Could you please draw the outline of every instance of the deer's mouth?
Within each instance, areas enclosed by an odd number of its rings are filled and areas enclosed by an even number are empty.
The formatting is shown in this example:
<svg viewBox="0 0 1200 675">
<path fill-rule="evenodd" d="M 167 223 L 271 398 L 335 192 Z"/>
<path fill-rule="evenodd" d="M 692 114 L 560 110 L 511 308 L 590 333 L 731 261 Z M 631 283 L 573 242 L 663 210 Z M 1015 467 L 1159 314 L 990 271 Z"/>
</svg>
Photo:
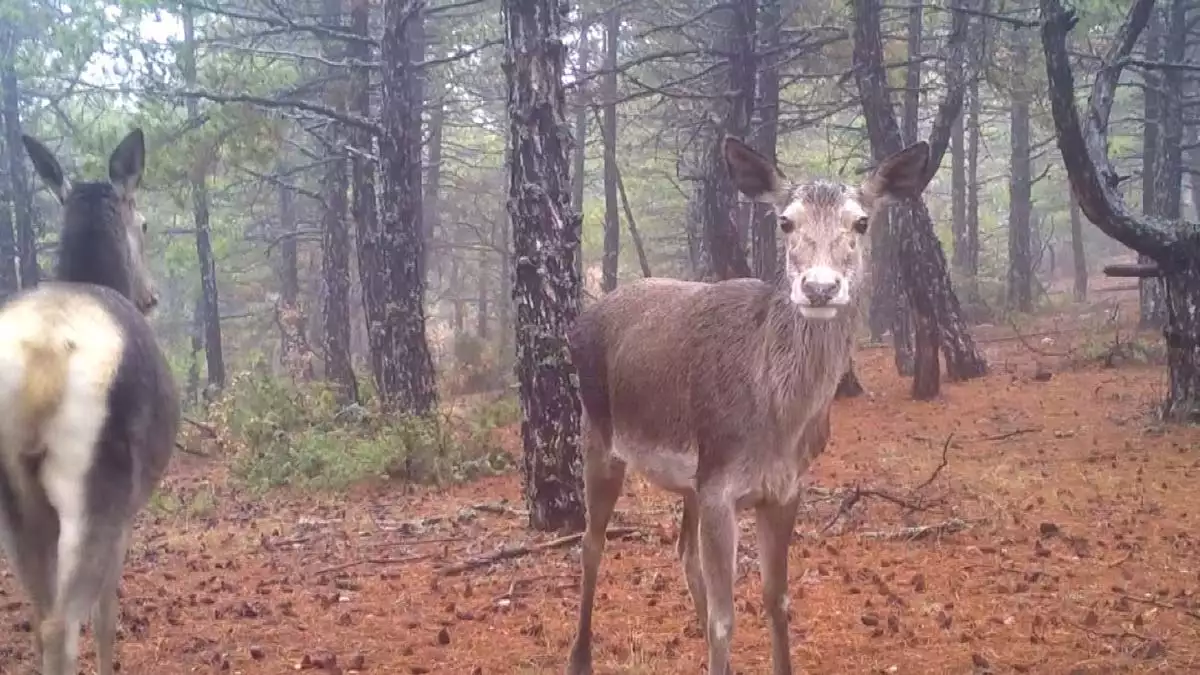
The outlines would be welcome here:
<svg viewBox="0 0 1200 675">
<path fill-rule="evenodd" d="M 805 319 L 823 321 L 827 321 L 836 318 L 839 310 L 838 306 L 815 306 L 800 304 L 798 306 L 800 313 Z"/>
</svg>

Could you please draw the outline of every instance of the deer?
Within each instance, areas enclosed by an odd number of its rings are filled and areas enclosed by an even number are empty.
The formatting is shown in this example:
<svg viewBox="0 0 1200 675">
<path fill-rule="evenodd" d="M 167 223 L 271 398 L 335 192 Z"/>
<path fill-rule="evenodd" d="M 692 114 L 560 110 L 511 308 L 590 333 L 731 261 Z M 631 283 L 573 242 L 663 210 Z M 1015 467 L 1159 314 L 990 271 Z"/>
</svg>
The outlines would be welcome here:
<svg viewBox="0 0 1200 675">
<path fill-rule="evenodd" d="M 32 603 L 35 656 L 42 675 L 76 675 L 81 627 L 91 612 L 99 675 L 114 675 L 119 587 L 134 519 L 154 492 L 172 457 L 181 414 L 177 385 L 147 317 L 158 301 L 144 256 L 145 219 L 135 204 L 146 158 L 143 132 L 136 128 L 119 143 L 108 160 L 108 181 L 70 182 L 52 152 L 31 136 L 21 138 L 38 176 L 62 206 L 62 225 L 54 280 L 20 292 L 0 307 L 0 545 Z"/>
<path fill-rule="evenodd" d="M 773 206 L 784 241 L 785 271 L 776 285 L 749 278 L 710 283 L 650 277 L 619 287 L 582 310 L 567 335 L 568 349 L 577 374 L 582 408 L 580 442 L 583 456 L 586 523 L 581 543 L 581 597 L 577 628 L 566 670 L 568 675 L 592 673 L 592 615 L 607 526 L 630 467 L 652 484 L 682 497 L 683 509 L 676 548 L 697 618 L 707 642 L 709 674 L 732 675 L 730 649 L 734 628 L 734 591 L 739 511 L 754 507 L 762 578 L 762 604 L 768 617 L 774 675 L 791 675 L 788 629 L 787 554 L 807 468 L 824 450 L 830 434 L 830 409 L 837 385 L 852 357 L 865 269 L 863 237 L 872 214 L 888 203 L 918 196 L 928 182 L 929 145 L 921 141 L 883 159 L 859 187 L 823 179 L 793 184 L 774 164 L 740 140 L 727 136 L 721 141 L 724 163 L 733 184 L 744 197 Z"/>
</svg>

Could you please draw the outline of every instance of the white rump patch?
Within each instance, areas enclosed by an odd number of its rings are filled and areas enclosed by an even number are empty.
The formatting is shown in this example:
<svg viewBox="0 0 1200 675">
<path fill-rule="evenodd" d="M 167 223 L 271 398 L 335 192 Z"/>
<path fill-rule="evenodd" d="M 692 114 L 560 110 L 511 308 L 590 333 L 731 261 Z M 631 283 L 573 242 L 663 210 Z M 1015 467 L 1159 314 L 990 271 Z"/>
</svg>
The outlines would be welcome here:
<svg viewBox="0 0 1200 675">
<path fill-rule="evenodd" d="M 15 444 L 25 437 L 24 430 L 17 429 L 19 401 L 26 372 L 27 343 L 72 344 L 74 349 L 62 358 L 69 359 L 57 410 L 46 419 L 39 435 L 46 448 L 38 479 L 60 520 L 57 575 L 58 593 L 83 562 L 80 557 L 87 530 L 87 477 L 95 459 L 96 444 L 107 416 L 107 396 L 124 352 L 124 338 L 118 325 L 94 298 L 50 282 L 10 303 L 0 311 L 0 437 L 0 451 L 13 452 Z"/>
</svg>

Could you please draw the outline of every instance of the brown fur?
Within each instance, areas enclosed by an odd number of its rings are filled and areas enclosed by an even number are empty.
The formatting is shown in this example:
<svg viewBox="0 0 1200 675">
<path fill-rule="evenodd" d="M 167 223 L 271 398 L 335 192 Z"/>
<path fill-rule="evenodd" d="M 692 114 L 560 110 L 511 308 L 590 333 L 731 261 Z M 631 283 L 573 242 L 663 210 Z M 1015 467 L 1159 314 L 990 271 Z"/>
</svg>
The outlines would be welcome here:
<svg viewBox="0 0 1200 675">
<path fill-rule="evenodd" d="M 678 549 L 700 624 L 708 638 L 710 674 L 730 674 L 729 648 L 733 630 L 733 588 L 737 509 L 754 507 L 757 511 L 765 609 L 770 619 L 774 675 L 790 675 L 786 605 L 787 551 L 804 473 L 828 442 L 830 408 L 838 382 L 849 363 L 857 321 L 864 262 L 859 241 L 868 215 L 891 197 L 911 195 L 921 187 L 929 149 L 922 143 L 885 160 L 861 189 L 823 181 L 792 186 L 771 164 L 738 141 L 726 141 L 725 153 L 731 176 L 743 194 L 774 204 L 784 230 L 788 279 L 779 288 L 746 278 L 713 284 L 649 278 L 618 288 L 582 312 L 568 339 L 578 376 L 584 412 L 583 437 L 588 524 L 583 543 L 583 578 L 579 627 L 566 672 L 573 675 L 591 673 L 591 619 L 604 534 L 629 464 L 659 486 L 682 495 L 685 502 Z"/>
</svg>

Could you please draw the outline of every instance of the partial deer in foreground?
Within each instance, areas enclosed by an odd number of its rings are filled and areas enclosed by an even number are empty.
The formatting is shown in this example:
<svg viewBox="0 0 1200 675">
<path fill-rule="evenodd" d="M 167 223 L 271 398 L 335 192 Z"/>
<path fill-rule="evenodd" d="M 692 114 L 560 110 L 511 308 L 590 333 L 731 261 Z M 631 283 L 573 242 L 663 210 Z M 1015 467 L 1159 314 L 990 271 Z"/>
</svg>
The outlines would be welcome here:
<svg viewBox="0 0 1200 675">
<path fill-rule="evenodd" d="M 118 611 L 118 590 L 134 517 L 143 507 L 169 464 L 180 419 L 178 393 L 168 364 L 144 315 L 157 303 L 142 251 L 145 223 L 134 202 L 144 167 L 144 138 L 136 129 L 121 142 L 109 159 L 109 181 L 70 183 L 51 151 L 28 135 L 22 139 L 37 172 L 64 207 L 56 280 L 13 296 L 0 310 L 0 546 L 32 600 L 34 640 L 42 675 L 76 675 L 81 625 L 93 609 L 99 675 L 113 675 Z"/>
<path fill-rule="evenodd" d="M 853 350 L 864 269 L 861 238 L 871 216 L 888 200 L 918 196 L 928 179 L 929 147 L 923 141 L 883 160 L 860 189 L 825 181 L 791 184 L 774 165 L 738 140 L 725 139 L 723 152 L 732 180 L 745 196 L 774 205 L 785 241 L 786 275 L 780 288 L 749 278 L 710 284 L 651 277 L 620 287 L 583 311 L 568 338 L 578 376 L 582 401 L 587 527 L 582 544 L 582 589 L 578 628 L 567 670 L 568 675 L 591 673 L 591 626 L 598 572 L 605 544 L 605 532 L 629 465 L 660 487 L 683 496 L 684 506 L 677 549 L 701 627 L 707 636 L 709 674 L 731 674 L 730 647 L 734 624 L 734 585 L 737 539 L 736 512 L 749 506 L 756 509 L 764 609 L 770 621 L 774 675 L 791 674 L 788 638 L 787 555 L 805 471 L 828 442 L 830 405 Z"/>
</svg>

